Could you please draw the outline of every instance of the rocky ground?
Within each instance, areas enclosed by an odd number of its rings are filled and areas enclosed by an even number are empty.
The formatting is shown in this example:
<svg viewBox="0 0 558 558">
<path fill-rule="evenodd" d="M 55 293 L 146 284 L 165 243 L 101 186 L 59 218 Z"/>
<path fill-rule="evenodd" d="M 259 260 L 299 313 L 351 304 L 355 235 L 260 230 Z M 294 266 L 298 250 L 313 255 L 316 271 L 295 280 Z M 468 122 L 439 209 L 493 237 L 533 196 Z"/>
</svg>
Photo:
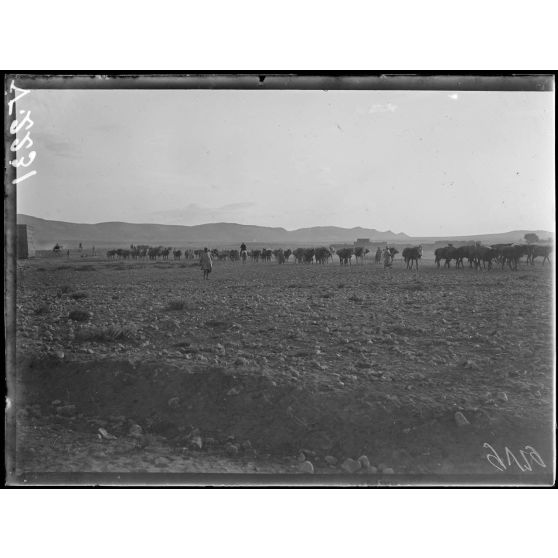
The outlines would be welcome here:
<svg viewBox="0 0 558 558">
<path fill-rule="evenodd" d="M 216 263 L 209 281 L 203 282 L 199 268 L 184 262 L 143 263 L 51 258 L 25 261 L 18 273 L 17 305 L 16 460 L 13 468 L 17 478 L 40 472 L 144 472 L 319 473 L 352 474 L 373 483 L 379 478 L 467 475 L 480 480 L 485 475 L 518 475 L 527 482 L 552 470 L 553 341 L 551 268 L 521 266 L 520 271 L 437 269 L 427 261 L 416 275 L 398 263 L 389 271 L 373 264 L 338 266 Z"/>
</svg>

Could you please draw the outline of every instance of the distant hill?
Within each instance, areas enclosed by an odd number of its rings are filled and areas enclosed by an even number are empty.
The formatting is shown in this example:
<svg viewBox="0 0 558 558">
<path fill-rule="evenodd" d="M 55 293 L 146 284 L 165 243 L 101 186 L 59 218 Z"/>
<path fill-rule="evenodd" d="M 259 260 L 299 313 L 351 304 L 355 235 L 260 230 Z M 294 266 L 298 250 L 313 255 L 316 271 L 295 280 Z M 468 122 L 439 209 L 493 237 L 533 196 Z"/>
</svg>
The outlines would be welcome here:
<svg viewBox="0 0 558 558">
<path fill-rule="evenodd" d="M 269 227 L 235 224 L 237 223 L 214 223 L 192 226 L 148 224 L 138 224 L 119 222 L 108 222 L 93 224 L 83 224 L 46 220 L 18 213 L 16 223 L 29 225 L 32 229 L 36 249 L 51 249 L 56 242 L 68 247 L 76 247 L 81 242 L 86 246 L 94 245 L 99 248 L 135 244 L 159 245 L 176 247 L 197 246 L 207 244 L 216 247 L 220 246 L 237 245 L 241 243 L 293 246 L 344 243 L 353 243 L 359 238 L 368 238 L 372 242 L 386 242 L 392 244 L 426 244 L 468 241 L 481 241 L 487 244 L 513 242 L 521 241 L 526 233 L 534 232 L 542 239 L 553 237 L 553 233 L 546 231 L 526 231 L 520 230 L 494 234 L 446 237 L 411 237 L 403 233 L 362 228 L 320 227 L 303 228 L 291 231 L 278 227 Z"/>
<path fill-rule="evenodd" d="M 81 224 L 46 220 L 22 214 L 17 214 L 17 223 L 32 226 L 35 244 L 38 249 L 47 249 L 58 243 L 69 246 L 76 246 L 79 242 L 100 247 L 107 246 L 125 246 L 131 244 L 142 244 L 172 246 L 178 247 L 205 243 L 216 245 L 240 244 L 242 242 L 276 244 L 280 243 L 295 244 L 321 244 L 353 242 L 358 238 L 368 238 L 372 241 L 395 242 L 405 242 L 410 238 L 402 233 L 396 234 L 390 231 L 385 232 L 358 227 L 350 229 L 338 227 L 319 227 L 305 228 L 289 231 L 283 228 L 246 225 L 231 223 L 215 223 L 192 226 L 148 224 L 136 224 L 120 222 L 109 222 L 94 224 Z"/>
</svg>

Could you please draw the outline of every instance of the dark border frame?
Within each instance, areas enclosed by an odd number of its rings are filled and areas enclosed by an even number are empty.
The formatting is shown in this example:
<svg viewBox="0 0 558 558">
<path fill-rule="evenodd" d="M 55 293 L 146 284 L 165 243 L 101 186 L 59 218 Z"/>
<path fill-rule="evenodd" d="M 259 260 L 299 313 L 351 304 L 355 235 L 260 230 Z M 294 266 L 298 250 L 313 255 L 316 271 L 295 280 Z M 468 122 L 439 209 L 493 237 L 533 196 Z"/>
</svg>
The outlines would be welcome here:
<svg viewBox="0 0 558 558">
<path fill-rule="evenodd" d="M 155 89 L 354 90 L 476 91 L 512 91 L 555 92 L 555 71 L 479 72 L 434 71 L 430 72 L 270 72 L 261 70 L 252 72 L 192 72 L 176 73 L 147 71 L 142 73 L 124 71 L 114 72 L 93 71 L 89 73 L 57 72 L 16 72 L 4 75 L 4 87 L 7 92 L 12 79 L 22 89 Z M 419 487 L 446 486 L 465 487 L 494 486 L 549 487 L 555 483 L 556 443 L 552 470 L 545 474 L 515 475 L 449 475 L 445 476 L 377 475 L 372 478 L 355 475 L 263 475 L 132 473 L 39 473 L 16 477 L 14 466 L 16 433 L 15 428 L 15 396 L 6 412 L 6 446 L 5 450 L 6 482 L 13 486 L 98 486 L 111 487 L 136 486 L 170 487 L 177 486 L 200 487 L 283 487 L 288 486 L 311 487 Z M 15 331 L 16 305 L 16 185 L 11 184 L 17 173 L 9 163 L 11 138 L 9 131 L 8 95 L 4 95 L 4 271 L 5 303 L 4 318 L 6 369 L 6 395 L 16 391 Z"/>
<path fill-rule="evenodd" d="M 444 71 L 423 73 L 409 72 L 368 72 L 279 73 L 274 71 L 193 73 L 119 72 L 106 73 L 94 71 L 89 74 L 68 74 L 61 72 L 50 74 L 15 73 L 10 75 L 22 88 L 39 89 L 263 89 L 328 90 L 438 90 L 465 91 L 554 91 L 554 71 L 501 73 L 496 72 L 491 75 L 484 75 L 480 72 L 453 73 Z"/>
</svg>

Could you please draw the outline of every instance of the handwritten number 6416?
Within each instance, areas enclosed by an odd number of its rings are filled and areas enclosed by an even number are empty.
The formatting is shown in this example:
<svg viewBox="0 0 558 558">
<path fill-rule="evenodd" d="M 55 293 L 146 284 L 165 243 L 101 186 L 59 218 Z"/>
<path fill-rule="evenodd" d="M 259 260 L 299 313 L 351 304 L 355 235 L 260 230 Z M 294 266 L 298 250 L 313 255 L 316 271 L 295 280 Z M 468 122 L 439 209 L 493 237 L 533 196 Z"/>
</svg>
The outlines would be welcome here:
<svg viewBox="0 0 558 558">
<path fill-rule="evenodd" d="M 524 450 L 519 450 L 522 460 L 522 464 L 517 458 L 511 450 L 505 446 L 505 454 L 507 465 L 492 446 L 484 442 L 483 447 L 490 450 L 486 457 L 490 464 L 500 471 L 505 471 L 510 466 L 515 463 L 521 472 L 532 471 L 532 463 L 536 464 L 543 468 L 547 468 L 543 460 L 536 450 L 531 446 L 527 445 Z"/>
</svg>

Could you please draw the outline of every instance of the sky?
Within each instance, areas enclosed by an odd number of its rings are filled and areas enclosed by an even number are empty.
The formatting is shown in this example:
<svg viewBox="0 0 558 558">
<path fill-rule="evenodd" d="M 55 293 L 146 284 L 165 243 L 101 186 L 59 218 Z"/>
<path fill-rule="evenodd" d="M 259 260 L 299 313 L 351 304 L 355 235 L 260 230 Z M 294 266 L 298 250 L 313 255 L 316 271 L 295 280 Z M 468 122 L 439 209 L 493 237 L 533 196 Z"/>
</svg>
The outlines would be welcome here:
<svg viewBox="0 0 558 558">
<path fill-rule="evenodd" d="M 192 225 L 213 222 L 232 222 L 292 229 L 314 226 L 364 227 L 423 236 L 483 234 L 519 229 L 554 230 L 554 92 L 359 91 L 215 90 L 32 90 L 18 102 L 17 109 L 29 110 L 33 125 L 30 132 L 37 155 L 32 167 L 38 173 L 18 185 L 18 213 L 54 220 L 87 223 L 110 221 Z"/>
</svg>

